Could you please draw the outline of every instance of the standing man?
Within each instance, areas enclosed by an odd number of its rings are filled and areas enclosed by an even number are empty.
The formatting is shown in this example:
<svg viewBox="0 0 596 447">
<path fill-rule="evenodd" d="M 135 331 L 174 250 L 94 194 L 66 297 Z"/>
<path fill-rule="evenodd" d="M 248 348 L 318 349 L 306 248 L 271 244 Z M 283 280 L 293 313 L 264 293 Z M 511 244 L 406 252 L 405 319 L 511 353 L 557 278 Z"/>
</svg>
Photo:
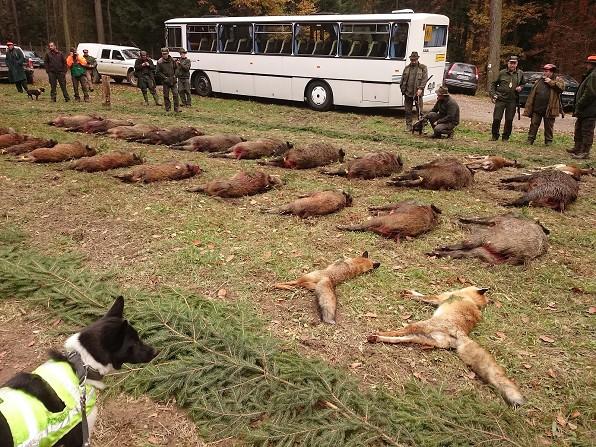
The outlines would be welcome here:
<svg viewBox="0 0 596 447">
<path fill-rule="evenodd" d="M 460 123 L 460 111 L 459 106 L 455 100 L 450 97 L 447 87 L 441 86 L 436 90 L 437 100 L 431 112 L 425 115 L 433 127 L 434 133 L 431 138 L 440 138 L 444 135 L 451 136 L 455 127 Z"/>
<path fill-rule="evenodd" d="M 62 52 L 58 51 L 54 42 L 50 42 L 48 45 L 49 50 L 46 54 L 44 59 L 46 71 L 48 75 L 51 88 L 50 96 L 52 102 L 56 102 L 56 87 L 57 81 L 60 85 L 60 87 L 66 102 L 71 101 L 66 86 L 66 80 L 65 75 L 67 68 L 66 59 Z"/>
<path fill-rule="evenodd" d="M 528 135 L 528 144 L 532 145 L 535 141 L 538 129 L 542 120 L 544 123 L 545 146 L 552 144 L 555 119 L 560 114 L 560 95 L 565 87 L 565 81 L 560 77 L 554 75 L 558 68 L 552 64 L 546 64 L 543 68 L 543 75 L 533 86 L 530 92 L 525 105 L 524 116 L 531 117 L 531 122 Z"/>
<path fill-rule="evenodd" d="M 492 134 L 491 141 L 497 141 L 499 137 L 500 125 L 503 115 L 505 115 L 505 120 L 502 137 L 502 141 L 508 141 L 511 135 L 518 97 L 519 93 L 522 89 L 525 82 L 524 74 L 518 67 L 518 60 L 517 56 L 511 56 L 508 61 L 507 68 L 500 71 L 496 79 L 492 82 L 490 92 L 491 100 L 495 105 L 493 113 Z"/>
<path fill-rule="evenodd" d="M 79 55 L 75 48 L 71 48 L 70 53 L 66 60 L 67 67 L 70 69 L 74 92 L 75 101 L 80 102 L 79 87 L 79 83 L 82 88 L 85 102 L 89 102 L 89 93 L 87 84 L 86 69 L 86 61 L 84 57 Z"/>
<path fill-rule="evenodd" d="M 14 83 L 19 93 L 26 92 L 27 88 L 26 74 L 24 68 L 25 59 L 23 53 L 20 49 L 16 49 L 13 42 L 9 41 L 7 44 L 6 62 L 8 69 L 8 74 L 9 82 Z"/>
<path fill-rule="evenodd" d="M 176 63 L 176 76 L 178 83 L 178 92 L 183 106 L 191 106 L 191 98 L 190 75 L 191 61 L 187 57 L 187 51 L 184 49 L 180 49 L 180 59 Z"/>
<path fill-rule="evenodd" d="M 428 77 L 428 72 L 427 67 L 419 62 L 419 56 L 417 52 L 413 51 L 410 56 L 410 64 L 406 66 L 403 72 L 400 87 L 402 93 L 404 97 L 404 102 L 406 126 L 407 131 L 411 131 L 412 127 L 412 109 L 415 97 L 418 96 L 418 102 L 421 113 L 423 105 L 422 101 L 422 97 Z"/>
<path fill-rule="evenodd" d="M 580 159 L 588 159 L 593 141 L 594 133 L 596 122 L 596 55 L 592 55 L 587 58 L 586 63 L 587 71 L 577 90 L 574 114 L 576 118 L 574 137 L 575 144 L 573 149 L 568 150 L 573 158 Z"/>
<path fill-rule="evenodd" d="M 161 105 L 157 96 L 155 80 L 155 66 L 152 60 L 147 55 L 146 51 L 140 51 L 140 57 L 136 60 L 134 69 L 138 87 L 141 89 L 144 99 L 145 105 L 149 105 L 148 101 L 147 90 L 149 90 L 154 98 L 155 104 L 159 106 Z"/>
<path fill-rule="evenodd" d="M 86 61 L 86 75 L 88 86 L 89 91 L 94 92 L 93 85 L 93 80 L 95 76 L 96 70 L 97 65 L 96 58 L 90 55 L 88 49 L 83 49 L 83 56 Z"/>
<path fill-rule="evenodd" d="M 161 53 L 162 57 L 158 60 L 156 72 L 157 77 L 162 81 L 164 102 L 166 112 L 169 112 L 171 108 L 170 95 L 170 90 L 173 98 L 175 112 L 180 112 L 178 90 L 177 91 L 175 71 L 176 73 L 176 64 L 173 58 L 170 56 L 168 48 L 162 48 Z"/>
</svg>

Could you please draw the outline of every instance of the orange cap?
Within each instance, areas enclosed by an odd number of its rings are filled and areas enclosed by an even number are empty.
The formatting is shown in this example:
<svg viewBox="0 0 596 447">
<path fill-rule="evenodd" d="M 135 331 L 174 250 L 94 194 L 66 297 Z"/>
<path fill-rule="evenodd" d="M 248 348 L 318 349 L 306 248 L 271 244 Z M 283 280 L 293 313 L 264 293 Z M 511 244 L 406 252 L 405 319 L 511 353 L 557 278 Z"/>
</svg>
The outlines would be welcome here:
<svg viewBox="0 0 596 447">
<path fill-rule="evenodd" d="M 588 57 L 586 61 L 588 63 L 596 63 L 596 55 L 592 55 L 588 56 Z"/>
</svg>

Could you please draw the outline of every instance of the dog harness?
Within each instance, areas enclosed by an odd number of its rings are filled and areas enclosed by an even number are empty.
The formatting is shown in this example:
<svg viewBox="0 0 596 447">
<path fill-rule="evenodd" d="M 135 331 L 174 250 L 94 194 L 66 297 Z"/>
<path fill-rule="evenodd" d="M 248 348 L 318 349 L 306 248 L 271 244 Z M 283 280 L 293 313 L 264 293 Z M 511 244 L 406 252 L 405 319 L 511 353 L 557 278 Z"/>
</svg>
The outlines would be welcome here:
<svg viewBox="0 0 596 447">
<path fill-rule="evenodd" d="M 65 408 L 60 412 L 55 413 L 48 411 L 42 402 L 25 392 L 7 387 L 0 388 L 0 411 L 7 421 L 11 431 L 14 447 L 51 447 L 78 424 L 82 422 L 81 407 L 81 390 L 84 389 L 86 396 L 86 413 L 88 414 L 94 409 L 96 402 L 96 391 L 94 387 L 88 384 L 81 385 L 78 377 L 69 362 L 49 360 L 31 373 L 42 378 L 65 404 Z"/>
</svg>

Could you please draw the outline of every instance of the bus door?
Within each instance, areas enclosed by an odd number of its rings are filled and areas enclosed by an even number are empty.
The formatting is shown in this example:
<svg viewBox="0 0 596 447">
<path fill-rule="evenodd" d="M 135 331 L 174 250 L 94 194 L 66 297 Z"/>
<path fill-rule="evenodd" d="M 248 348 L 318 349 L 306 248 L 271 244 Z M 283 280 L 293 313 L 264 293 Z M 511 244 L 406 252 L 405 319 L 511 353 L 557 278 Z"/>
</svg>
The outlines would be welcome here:
<svg viewBox="0 0 596 447">
<path fill-rule="evenodd" d="M 444 25 L 424 24 L 424 45 L 421 61 L 428 66 L 428 76 L 434 75 L 426 86 L 425 95 L 433 94 L 436 88 L 443 84 L 443 77 L 446 58 L 447 42 L 448 26 Z"/>
</svg>

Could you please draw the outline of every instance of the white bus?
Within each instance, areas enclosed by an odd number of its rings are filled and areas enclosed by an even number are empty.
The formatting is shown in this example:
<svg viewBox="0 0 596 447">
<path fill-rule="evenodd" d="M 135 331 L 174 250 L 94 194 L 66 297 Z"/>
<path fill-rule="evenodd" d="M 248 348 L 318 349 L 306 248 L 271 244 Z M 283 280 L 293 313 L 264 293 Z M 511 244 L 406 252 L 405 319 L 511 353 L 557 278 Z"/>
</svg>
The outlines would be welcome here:
<svg viewBox="0 0 596 447">
<path fill-rule="evenodd" d="M 178 18 L 166 21 L 166 44 L 172 52 L 185 48 L 192 63 L 191 83 L 199 95 L 207 96 L 214 92 L 298 101 L 305 101 L 315 110 L 327 110 L 333 105 L 364 107 L 403 107 L 403 97 L 400 90 L 401 75 L 412 51 L 419 52 L 421 63 L 427 65 L 429 76 L 433 75 L 424 92 L 424 100 L 436 98 L 435 88 L 442 84 L 446 55 L 449 19 L 443 15 L 414 13 L 409 9 L 386 14 L 331 15 L 247 17 Z"/>
</svg>

